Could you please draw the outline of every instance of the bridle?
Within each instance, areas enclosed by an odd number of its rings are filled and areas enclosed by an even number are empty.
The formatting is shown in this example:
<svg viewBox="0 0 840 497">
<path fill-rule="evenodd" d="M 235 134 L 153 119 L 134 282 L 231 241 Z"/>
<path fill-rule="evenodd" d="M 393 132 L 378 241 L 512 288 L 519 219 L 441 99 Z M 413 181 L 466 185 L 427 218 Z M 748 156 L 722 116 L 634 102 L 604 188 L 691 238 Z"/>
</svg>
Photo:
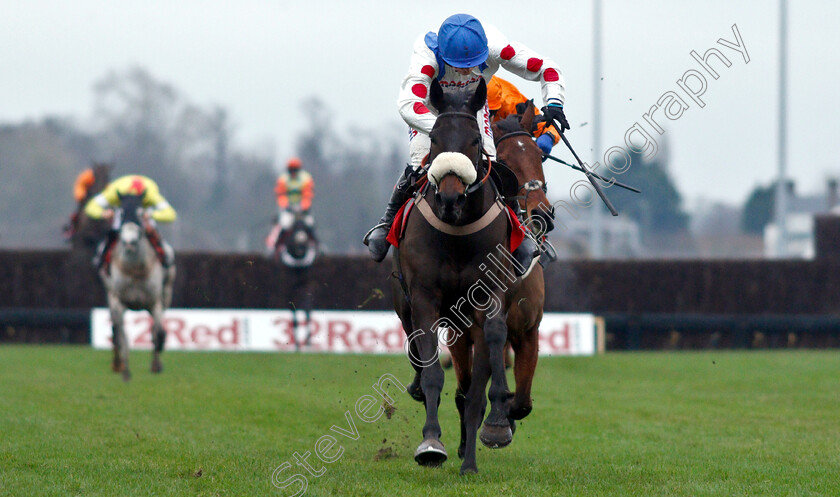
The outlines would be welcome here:
<svg viewBox="0 0 840 497">
<path fill-rule="evenodd" d="M 547 194 L 547 183 L 537 179 L 533 179 L 526 182 L 519 187 L 517 193 L 524 190 L 524 195 L 518 195 L 514 197 L 510 197 L 508 199 L 520 201 L 520 206 L 524 211 L 527 207 L 527 198 L 530 193 L 537 190 L 541 190 Z M 531 133 L 524 131 L 516 131 L 504 135 L 495 142 L 497 146 L 503 141 L 509 138 L 521 136 L 527 136 L 530 140 L 534 139 Z"/>
<path fill-rule="evenodd" d="M 467 195 L 481 188 L 490 176 L 492 168 L 492 162 L 488 154 L 481 148 L 479 155 L 472 163 L 476 170 L 479 170 L 479 163 L 483 154 L 487 159 L 487 163 L 486 172 L 484 176 L 467 187 L 463 195 Z M 442 113 L 437 116 L 437 120 L 443 117 L 453 117 L 465 119 L 469 119 L 473 122 L 476 122 L 476 116 L 472 114 L 464 112 L 451 111 Z M 424 160 L 423 168 L 427 166 L 428 155 Z M 479 130 L 479 140 L 481 140 L 481 133 Z"/>
</svg>

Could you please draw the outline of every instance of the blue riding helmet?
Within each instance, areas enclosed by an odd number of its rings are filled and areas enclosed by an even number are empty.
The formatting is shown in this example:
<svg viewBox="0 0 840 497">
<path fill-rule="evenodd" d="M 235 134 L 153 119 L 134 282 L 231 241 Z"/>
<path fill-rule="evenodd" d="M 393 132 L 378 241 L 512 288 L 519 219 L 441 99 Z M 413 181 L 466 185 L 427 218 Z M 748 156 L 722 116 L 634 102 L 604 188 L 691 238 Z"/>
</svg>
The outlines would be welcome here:
<svg viewBox="0 0 840 497">
<path fill-rule="evenodd" d="M 444 61 L 452 67 L 463 68 L 478 66 L 486 61 L 489 52 L 485 32 L 480 22 L 475 18 L 467 14 L 455 14 L 446 19 L 439 28 L 438 39 L 440 54 Z"/>
</svg>

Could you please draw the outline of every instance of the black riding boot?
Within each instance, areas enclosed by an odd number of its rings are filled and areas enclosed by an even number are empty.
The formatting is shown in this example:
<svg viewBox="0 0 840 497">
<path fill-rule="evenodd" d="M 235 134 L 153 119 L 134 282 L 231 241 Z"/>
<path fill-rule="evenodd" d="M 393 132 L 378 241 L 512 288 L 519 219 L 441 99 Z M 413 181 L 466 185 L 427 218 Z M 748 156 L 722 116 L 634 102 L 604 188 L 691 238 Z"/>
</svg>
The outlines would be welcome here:
<svg viewBox="0 0 840 497">
<path fill-rule="evenodd" d="M 92 261 L 93 264 L 97 270 L 102 268 L 105 258 L 105 254 L 107 250 L 114 240 L 116 240 L 118 232 L 112 229 L 108 231 L 106 238 L 101 241 L 97 247 L 96 253 Z"/>
<path fill-rule="evenodd" d="M 398 180 L 393 190 L 385 212 L 379 223 L 370 230 L 363 239 L 363 243 L 368 246 L 372 258 L 377 262 L 381 262 L 387 255 L 390 245 L 386 239 L 392 223 L 397 212 L 402 206 L 412 195 L 414 189 L 411 182 L 412 168 L 408 166 Z"/>
</svg>

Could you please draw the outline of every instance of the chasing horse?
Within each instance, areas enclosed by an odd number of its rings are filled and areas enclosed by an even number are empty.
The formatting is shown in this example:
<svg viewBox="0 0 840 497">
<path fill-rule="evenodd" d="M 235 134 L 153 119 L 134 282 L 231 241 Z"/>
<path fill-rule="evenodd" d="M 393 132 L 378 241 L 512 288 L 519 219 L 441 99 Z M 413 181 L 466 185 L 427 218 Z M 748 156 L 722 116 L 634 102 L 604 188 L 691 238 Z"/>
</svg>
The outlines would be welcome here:
<svg viewBox="0 0 840 497">
<path fill-rule="evenodd" d="M 287 269 L 288 281 L 292 298 L 289 303 L 292 316 L 292 335 L 296 350 L 309 345 L 312 333 L 311 320 L 311 312 L 313 307 L 312 284 L 310 269 L 318 254 L 318 241 L 315 235 L 315 224 L 313 216 L 306 210 L 294 208 L 281 210 L 278 216 L 278 221 L 267 238 L 266 243 L 271 250 L 273 260 L 281 262 Z M 298 329 L 302 325 L 304 329 L 304 337 L 302 341 L 298 340 Z M 303 312 L 303 320 L 299 320 L 299 311 Z"/>
<path fill-rule="evenodd" d="M 85 211 L 91 218 L 111 220 L 113 228 L 102 242 L 94 262 L 106 291 L 113 332 L 113 371 L 122 373 L 122 379 L 128 382 L 131 378 L 128 360 L 129 348 L 124 325 L 124 314 L 125 310 L 146 310 L 153 318 L 153 351 L 151 371 L 158 374 L 163 370 L 160 356 L 164 349 L 167 334 L 163 324 L 164 311 L 171 306 L 173 285 L 176 272 L 173 249 L 160 236 L 154 225 L 154 221 L 169 222 L 176 220 L 176 212 L 160 193 L 156 183 L 147 177 L 134 175 L 118 178 L 101 193 L 89 201 Z"/>
<path fill-rule="evenodd" d="M 426 418 L 422 442 L 415 452 L 415 459 L 420 465 L 435 466 L 441 464 L 449 457 L 440 439 L 441 429 L 438 420 L 438 409 L 444 376 L 438 357 L 438 335 L 449 345 L 457 377 L 456 403 L 461 421 L 461 439 L 457 455 L 463 458 L 461 473 L 476 473 L 476 438 L 491 449 L 505 447 L 512 442 L 515 417 L 524 416 L 530 409 L 530 398 L 520 406 L 512 402 L 505 375 L 504 348 L 508 338 L 507 322 L 512 300 L 522 285 L 522 275 L 533 269 L 533 263 L 522 265 L 511 254 L 528 236 L 513 212 L 505 203 L 492 176 L 493 162 L 483 153 L 480 129 L 475 115 L 486 105 L 486 87 L 482 79 L 476 91 L 445 92 L 434 80 L 430 87 L 430 103 L 440 112 L 430 134 L 431 147 L 425 166 L 425 182 L 414 199 L 400 210 L 389 235 L 394 251 L 394 305 L 408 336 L 407 352 L 415 371 L 415 378 L 409 387 L 410 396 L 426 405 Z M 524 359 L 519 373 L 533 371 Z M 488 396 L 492 407 L 483 421 Z M 485 396 L 488 380 L 490 384 L 489 394 Z"/>
<path fill-rule="evenodd" d="M 69 241 L 73 250 L 86 252 L 89 256 L 93 254 L 98 243 L 110 228 L 106 220 L 91 219 L 84 211 L 87 202 L 94 196 L 102 191 L 109 184 L 110 176 L 113 166 L 109 164 L 96 162 L 79 174 L 74 182 L 73 195 L 77 205 L 75 211 L 71 214 L 69 222 L 64 226 L 64 238 Z"/>
</svg>

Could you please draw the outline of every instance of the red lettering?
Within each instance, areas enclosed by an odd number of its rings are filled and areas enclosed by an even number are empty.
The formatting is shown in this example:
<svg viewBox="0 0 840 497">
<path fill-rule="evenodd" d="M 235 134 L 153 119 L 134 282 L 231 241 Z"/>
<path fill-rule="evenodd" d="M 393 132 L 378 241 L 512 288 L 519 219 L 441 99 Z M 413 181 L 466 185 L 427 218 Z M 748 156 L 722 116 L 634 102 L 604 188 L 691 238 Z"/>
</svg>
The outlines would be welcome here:
<svg viewBox="0 0 840 497">
<path fill-rule="evenodd" d="M 190 334 L 192 344 L 197 348 L 201 349 L 209 347 L 211 344 L 214 333 L 208 326 L 202 325 L 197 325 L 192 330 Z"/>
<path fill-rule="evenodd" d="M 132 323 L 133 326 L 143 326 L 142 331 L 137 336 L 133 342 L 133 346 L 138 347 L 152 347 L 152 339 L 153 319 L 147 315 L 141 315 L 136 317 Z M 126 328 L 126 333 L 129 331 Z"/>
<path fill-rule="evenodd" d="M 220 327 L 217 333 L 219 344 L 223 347 L 230 346 L 234 347 L 240 345 L 240 321 L 234 317 L 233 323 L 229 326 L 224 326 Z"/>
<path fill-rule="evenodd" d="M 293 350 L 295 347 L 295 342 L 294 331 L 291 320 L 286 318 L 277 318 L 272 320 L 272 324 L 281 328 L 280 330 L 281 338 L 273 340 L 274 345 L 281 350 Z M 283 339 L 283 335 L 285 335 L 285 339 Z"/>
<path fill-rule="evenodd" d="M 351 332 L 352 326 L 349 321 L 339 320 L 331 321 L 327 324 L 328 345 L 329 350 L 333 350 L 337 339 L 340 339 L 344 344 L 345 349 L 350 350 L 351 346 L 348 335 Z"/>
<path fill-rule="evenodd" d="M 568 323 L 563 326 L 562 330 L 558 330 L 548 333 L 546 340 L 549 349 L 553 352 L 570 352 L 570 341 L 569 339 L 570 331 Z"/>
<path fill-rule="evenodd" d="M 168 337 L 175 337 L 182 346 L 187 344 L 191 341 L 189 337 L 184 335 L 187 327 L 186 322 L 182 319 L 174 318 L 170 321 L 176 323 L 176 326 L 172 326 L 169 319 L 165 319 L 166 327 L 168 331 Z"/>
<path fill-rule="evenodd" d="M 401 325 L 398 325 L 397 327 L 389 329 L 382 336 L 382 341 L 385 347 L 388 352 L 402 351 L 403 349 L 406 338 L 405 333 Z"/>
<path fill-rule="evenodd" d="M 367 352 L 371 352 L 375 350 L 376 345 L 378 342 L 378 335 L 376 331 L 372 329 L 368 328 L 363 328 L 357 332 L 356 336 L 356 340 L 358 344 L 362 351 Z"/>
</svg>

